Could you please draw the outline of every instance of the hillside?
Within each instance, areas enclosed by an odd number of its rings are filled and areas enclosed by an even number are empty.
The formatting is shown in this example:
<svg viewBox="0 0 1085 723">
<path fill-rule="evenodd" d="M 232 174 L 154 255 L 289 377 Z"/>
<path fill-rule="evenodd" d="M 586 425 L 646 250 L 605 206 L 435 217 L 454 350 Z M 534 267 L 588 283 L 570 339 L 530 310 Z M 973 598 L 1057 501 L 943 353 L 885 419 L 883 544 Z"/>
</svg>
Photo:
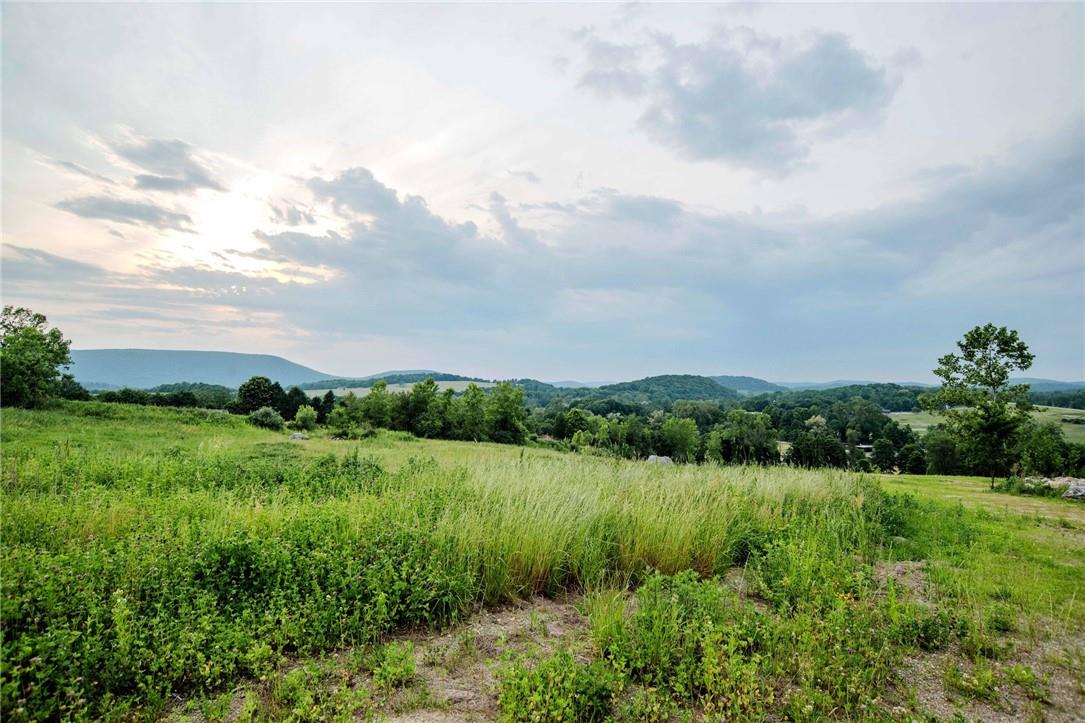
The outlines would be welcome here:
<svg viewBox="0 0 1085 723">
<path fill-rule="evenodd" d="M 596 397 L 611 397 L 627 401 L 648 402 L 664 404 L 679 400 L 734 400 L 739 396 L 735 390 L 722 386 L 712 378 L 694 375 L 660 375 L 633 381 L 602 386 L 592 391 Z"/>
<path fill-rule="evenodd" d="M 778 391 L 786 391 L 787 387 L 754 377 L 746 376 L 739 376 L 722 375 L 709 377 L 722 386 L 734 390 L 743 395 L 750 395 Z"/>
<path fill-rule="evenodd" d="M 127 387 L 144 388 L 180 382 L 195 382 L 220 385 L 235 388 L 253 375 L 264 375 L 285 386 L 332 378 L 331 376 L 280 357 L 271 355 L 208 351 L 190 351 L 139 349 L 93 349 L 72 351 L 73 364 L 70 371 L 80 383 L 89 388 Z"/>
</svg>

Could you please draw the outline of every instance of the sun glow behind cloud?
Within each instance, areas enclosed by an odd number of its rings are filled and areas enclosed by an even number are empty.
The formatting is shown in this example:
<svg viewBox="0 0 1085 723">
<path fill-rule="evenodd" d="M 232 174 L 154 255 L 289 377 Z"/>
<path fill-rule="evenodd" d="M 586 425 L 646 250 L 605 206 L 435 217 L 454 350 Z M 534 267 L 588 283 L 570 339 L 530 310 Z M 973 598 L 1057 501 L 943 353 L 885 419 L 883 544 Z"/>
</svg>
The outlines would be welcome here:
<svg viewBox="0 0 1085 723">
<path fill-rule="evenodd" d="M 765 8 L 739 18 L 711 7 L 647 8 L 631 16 L 607 6 L 469 7 L 336 6 L 302 14 L 287 6 L 143 6 L 122 18 L 110 8 L 11 7 L 4 24 L 4 299 L 41 307 L 84 346 L 149 345 L 257 349 L 352 373 L 384 367 L 446 367 L 479 374 L 610 378 L 672 370 L 790 376 L 923 377 L 934 353 L 970 325 L 991 319 L 1018 326 L 1057 375 L 1081 376 L 1084 293 L 1082 68 L 1064 60 L 1082 54 L 1080 7 L 900 8 Z M 1025 38 L 1016 30 L 1024 17 L 1043 32 Z M 186 94 L 152 93 L 182 84 Z"/>
</svg>

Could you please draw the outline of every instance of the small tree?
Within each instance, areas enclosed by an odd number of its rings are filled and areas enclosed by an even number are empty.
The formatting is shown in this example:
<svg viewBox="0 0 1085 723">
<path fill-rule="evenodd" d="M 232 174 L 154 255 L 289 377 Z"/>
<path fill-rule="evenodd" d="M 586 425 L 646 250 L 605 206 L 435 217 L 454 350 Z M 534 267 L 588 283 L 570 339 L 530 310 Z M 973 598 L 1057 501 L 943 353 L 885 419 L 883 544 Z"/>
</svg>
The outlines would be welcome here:
<svg viewBox="0 0 1085 723">
<path fill-rule="evenodd" d="M 1014 444 L 1019 431 L 1028 419 L 1028 413 L 1015 404 L 1027 400 L 1028 385 L 1009 385 L 1010 372 L 1031 368 L 1034 357 L 1016 331 L 988 324 L 971 329 L 957 345 L 960 353 L 942 356 L 934 372 L 943 382 L 937 394 L 920 399 L 928 411 L 945 416 L 949 426 L 962 441 L 975 468 L 988 475 L 993 489 L 995 477 L 1009 471 L 1014 453 Z"/>
<path fill-rule="evenodd" d="M 277 411 L 269 406 L 264 406 L 252 412 L 248 415 L 248 421 L 255 426 L 268 429 L 278 430 L 282 430 L 285 425 L 285 421 Z"/>
<path fill-rule="evenodd" d="M 312 406 L 304 405 L 297 409 L 294 419 L 294 428 L 301 430 L 312 430 L 316 428 L 318 413 Z"/>
<path fill-rule="evenodd" d="M 71 364 L 70 343 L 57 328 L 47 329 L 47 317 L 23 307 L 16 308 L 9 305 L 4 306 L 0 320 L 0 402 L 5 406 L 33 407 L 39 405 L 57 394 L 61 378 L 61 368 Z"/>
</svg>

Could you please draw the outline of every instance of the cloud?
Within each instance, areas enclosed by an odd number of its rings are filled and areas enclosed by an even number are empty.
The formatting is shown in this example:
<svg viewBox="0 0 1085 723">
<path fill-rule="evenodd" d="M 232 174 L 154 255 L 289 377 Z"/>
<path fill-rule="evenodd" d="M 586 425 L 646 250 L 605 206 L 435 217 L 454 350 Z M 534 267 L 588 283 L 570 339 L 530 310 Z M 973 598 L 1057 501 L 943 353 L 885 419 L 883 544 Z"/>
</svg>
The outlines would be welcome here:
<svg viewBox="0 0 1085 723">
<path fill-rule="evenodd" d="M 718 160 L 776 175 L 794 169 L 808 156 L 814 137 L 850 126 L 854 121 L 876 119 L 892 99 L 900 81 L 890 69 L 863 54 L 842 34 L 817 33 L 805 41 L 764 36 L 749 30 L 719 29 L 702 43 L 680 43 L 671 36 L 656 32 L 648 45 L 619 44 L 603 40 L 590 30 L 581 32 L 580 39 L 586 51 L 586 67 L 578 84 L 605 97 L 622 96 L 636 100 L 642 106 L 638 126 L 652 138 L 689 160 Z"/>
<path fill-rule="evenodd" d="M 99 219 L 133 225 L 141 225 L 163 230 L 169 229 L 193 233 L 192 218 L 187 214 L 168 210 L 148 202 L 124 200 L 106 196 L 83 196 L 64 200 L 57 203 L 55 207 L 84 218 Z"/>
<path fill-rule="evenodd" d="M 506 199 L 498 192 L 491 193 L 489 210 L 501 229 L 503 238 L 507 244 L 520 247 L 535 247 L 539 242 L 537 234 L 533 231 L 523 228 L 512 215 L 508 207 Z"/>
<path fill-rule="evenodd" d="M 271 203 L 272 215 L 272 221 L 277 224 L 289 226 L 312 225 L 316 223 L 315 217 L 309 210 L 302 208 L 288 201 L 282 201 L 281 203 Z"/>
<path fill-rule="evenodd" d="M 668 366 L 677 339 L 691 358 L 718 359 L 737 338 L 760 355 L 772 355 L 781 335 L 812 349 L 837 349 L 855 329 L 890 349 L 894 333 L 915 335 L 914 321 L 954 334 L 987 316 L 1016 323 L 1027 339 L 1043 309 L 1059 308 L 1045 317 L 1065 320 L 1068 300 L 1080 300 L 1085 263 L 1083 210 L 1078 200 L 1085 191 L 1085 151 L 1073 130 L 1049 142 L 1020 148 L 1007 159 L 949 172 L 931 172 L 916 198 L 854 213 L 824 218 L 792 213 L 721 213 L 688 206 L 674 199 L 599 189 L 570 200 L 518 205 L 493 192 L 486 207 L 501 231 L 493 237 L 433 213 L 421 197 L 397 192 L 362 167 L 304 181 L 315 197 L 314 212 L 339 214 L 343 227 L 321 233 L 254 231 L 260 246 L 252 251 L 224 251 L 228 260 L 242 257 L 268 265 L 255 273 L 248 264 L 145 266 L 137 274 L 111 275 L 97 267 L 19 247 L 5 248 L 4 283 L 15 292 L 65 279 L 63 297 L 127 308 L 146 308 L 182 318 L 209 318 L 232 313 L 239 328 L 266 329 L 272 317 L 283 335 L 319 334 L 328 339 L 427 337 L 435 345 L 482 344 L 492 338 L 532 338 L 539 348 L 566 355 L 595 344 L 606 344 L 610 355 L 632 355 Z M 908 348 L 932 358 L 933 350 Z"/>
<path fill-rule="evenodd" d="M 113 186 L 117 185 L 115 181 L 100 174 L 96 173 L 81 165 L 67 160 L 51 159 L 46 159 L 49 164 L 73 174 L 108 185 Z"/>
<path fill-rule="evenodd" d="M 134 177 L 134 184 L 137 189 L 171 193 L 189 193 L 202 189 L 221 191 L 227 190 L 198 157 L 192 146 L 179 139 L 168 140 L 149 138 L 135 138 L 128 141 L 113 144 L 109 147 L 116 155 L 146 171 Z"/>
<path fill-rule="evenodd" d="M 60 256 L 38 249 L 9 244 L 4 244 L 5 257 L 3 263 L 3 271 L 6 283 L 8 278 L 29 281 L 41 281 L 74 280 L 78 282 L 107 277 L 108 273 L 100 267 Z"/>
<path fill-rule="evenodd" d="M 534 184 L 537 184 L 541 182 L 540 177 L 531 170 L 516 171 L 512 170 L 508 170 L 508 174 L 520 178 Z"/>
</svg>

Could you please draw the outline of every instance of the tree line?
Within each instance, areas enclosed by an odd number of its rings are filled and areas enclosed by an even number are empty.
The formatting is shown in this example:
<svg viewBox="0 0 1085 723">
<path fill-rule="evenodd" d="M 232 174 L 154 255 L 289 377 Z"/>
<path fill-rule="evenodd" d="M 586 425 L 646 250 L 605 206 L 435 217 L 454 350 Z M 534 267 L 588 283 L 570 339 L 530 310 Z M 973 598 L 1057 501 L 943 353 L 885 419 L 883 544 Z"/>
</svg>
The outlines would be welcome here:
<svg viewBox="0 0 1085 723">
<path fill-rule="evenodd" d="M 627 458 L 665 455 L 679 462 L 755 463 L 938 474 L 982 474 L 992 478 L 1014 474 L 1085 475 L 1085 445 L 1069 443 L 1057 424 L 1031 418 L 1028 386 L 1009 384 L 1010 372 L 1030 368 L 1033 357 L 1015 331 L 989 324 L 970 330 L 958 344 L 959 352 L 942 357 L 935 372 L 944 382 L 937 390 L 884 385 L 766 394 L 742 400 L 725 388 L 712 399 L 672 399 L 672 395 L 699 390 L 707 378 L 673 374 L 609 387 L 615 396 L 604 396 L 598 388 L 581 400 L 552 395 L 529 411 L 527 400 L 538 397 L 539 389 L 523 380 L 503 382 L 486 391 L 472 382 L 461 394 L 440 387 L 432 377 L 416 382 L 409 391 L 391 392 L 383 379 L 374 383 L 366 395 L 337 397 L 331 390 L 316 399 L 295 385 L 288 390 L 264 376 L 251 377 L 235 391 L 213 384 L 179 383 L 148 390 L 120 389 L 91 395 L 63 370 L 70 362 L 70 342 L 41 315 L 28 309 L 5 306 L 2 321 L 0 403 L 6 406 L 38 407 L 54 397 L 164 406 L 223 408 L 265 427 L 309 429 L 324 424 L 336 438 L 361 438 L 378 429 L 400 430 L 421 437 L 519 444 L 531 443 Z M 920 405 L 943 419 L 922 436 L 891 418 L 885 411 Z"/>
</svg>

